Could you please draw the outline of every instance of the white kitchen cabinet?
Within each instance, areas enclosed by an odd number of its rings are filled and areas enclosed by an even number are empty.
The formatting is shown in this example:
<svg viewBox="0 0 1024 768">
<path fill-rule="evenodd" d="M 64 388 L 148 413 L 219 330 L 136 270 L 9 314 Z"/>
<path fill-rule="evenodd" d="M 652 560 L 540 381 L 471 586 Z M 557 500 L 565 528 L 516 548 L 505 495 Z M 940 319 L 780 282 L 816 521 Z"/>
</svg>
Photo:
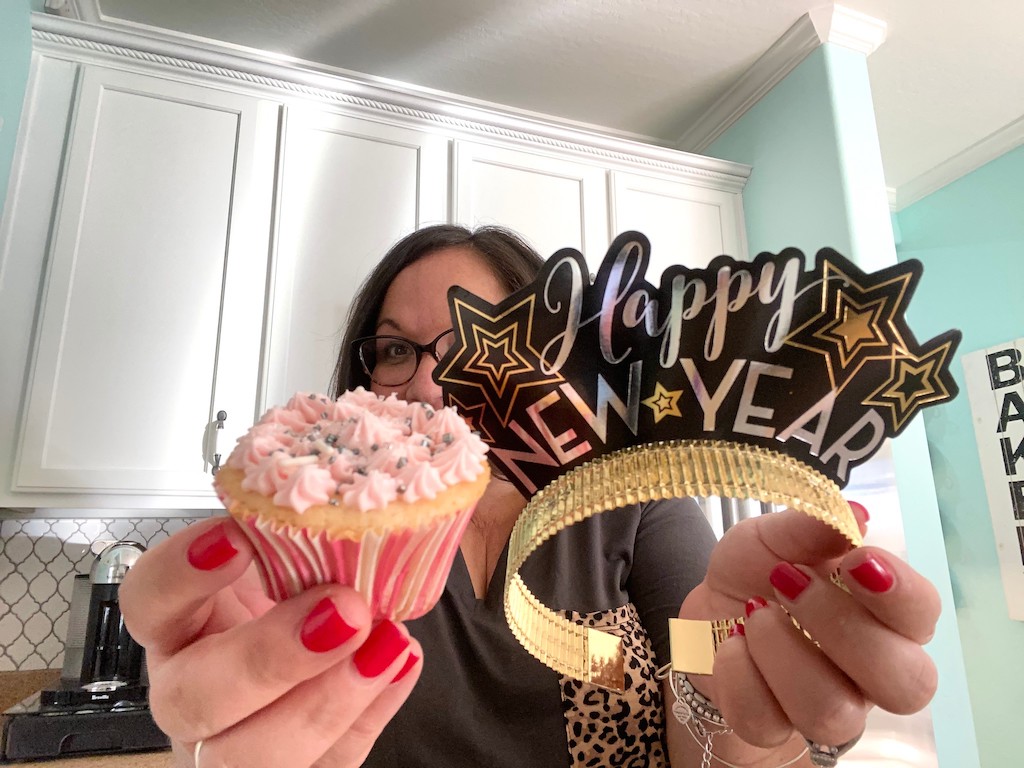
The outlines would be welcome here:
<svg viewBox="0 0 1024 768">
<path fill-rule="evenodd" d="M 218 411 L 226 411 L 225 445 L 252 424 L 256 409 L 273 179 L 279 106 L 256 97 L 104 67 L 85 66 L 82 71 L 53 226 L 12 478 L 12 491 L 31 495 L 52 492 L 77 494 L 76 504 L 94 497 L 113 507 L 123 495 L 135 505 L 161 506 L 160 496 L 173 496 L 175 506 L 212 506 L 209 467 L 204 458 L 204 435 Z"/>
<path fill-rule="evenodd" d="M 703 268 L 715 256 L 725 254 L 744 260 L 748 258 L 744 227 L 741 195 L 736 192 L 667 177 L 613 170 L 611 183 L 612 197 L 610 216 L 614 232 L 637 230 L 646 235 L 651 243 L 651 259 L 647 279 L 656 284 L 665 268 L 673 264 L 681 264 L 690 268 Z"/>
<path fill-rule="evenodd" d="M 311 108 L 289 108 L 286 115 L 278 195 L 278 210 L 268 322 L 265 405 L 284 403 L 295 391 L 326 392 L 333 373 L 342 331 L 352 298 L 364 278 L 394 242 L 423 225 L 447 221 L 449 140 L 443 136 Z"/>
<path fill-rule="evenodd" d="M 654 243 L 654 275 L 670 262 L 699 266 L 721 251 L 745 257 L 741 195 L 748 168 L 460 102 L 457 97 L 426 94 L 268 61 L 257 54 L 149 37 L 35 16 L 33 67 L 0 241 L 0 354 L 10 367 L 0 369 L 0 506 L 182 510 L 219 507 L 210 489 L 210 431 L 219 410 L 228 414 L 219 444 L 224 454 L 261 411 L 300 390 L 327 390 L 349 305 L 362 280 L 392 243 L 418 227 L 435 222 L 505 225 L 523 234 L 545 257 L 568 245 L 582 251 L 596 268 L 613 236 L 625 229 L 641 229 Z"/>
<path fill-rule="evenodd" d="M 486 224 L 498 224 L 511 228 L 522 235 L 546 258 L 562 247 L 575 247 L 590 259 L 603 257 L 609 243 L 606 170 L 598 164 L 588 164 L 539 150 L 529 151 L 518 148 L 458 140 L 455 155 L 455 222 L 474 227 Z"/>
</svg>

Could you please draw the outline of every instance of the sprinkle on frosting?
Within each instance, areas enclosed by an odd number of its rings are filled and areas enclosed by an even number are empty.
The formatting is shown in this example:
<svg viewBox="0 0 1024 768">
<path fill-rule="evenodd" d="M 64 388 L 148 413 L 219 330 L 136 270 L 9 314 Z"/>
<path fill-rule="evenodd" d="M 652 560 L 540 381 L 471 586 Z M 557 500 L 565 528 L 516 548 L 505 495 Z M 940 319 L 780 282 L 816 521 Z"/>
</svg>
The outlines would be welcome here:
<svg viewBox="0 0 1024 768">
<path fill-rule="evenodd" d="M 300 513 L 317 504 L 342 504 L 365 511 L 383 508 L 396 499 L 412 502 L 433 498 L 448 486 L 476 479 L 484 469 L 487 447 L 452 407 L 436 410 L 428 404 L 403 402 L 393 394 L 384 399 L 360 387 L 333 401 L 321 394 L 297 393 L 285 406 L 271 408 L 237 444 L 226 465 L 244 472 L 242 487 L 273 498 L 275 504 L 292 507 Z"/>
</svg>

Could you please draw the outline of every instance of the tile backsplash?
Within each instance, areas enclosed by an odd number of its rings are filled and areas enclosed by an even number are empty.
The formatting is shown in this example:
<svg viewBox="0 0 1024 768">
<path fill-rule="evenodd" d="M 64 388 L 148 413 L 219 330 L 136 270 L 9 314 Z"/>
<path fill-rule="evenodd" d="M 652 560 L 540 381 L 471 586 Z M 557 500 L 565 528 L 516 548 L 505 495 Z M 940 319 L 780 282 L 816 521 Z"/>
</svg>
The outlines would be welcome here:
<svg viewBox="0 0 1024 768">
<path fill-rule="evenodd" d="M 0 519 L 0 671 L 58 668 L 62 665 L 74 574 L 87 573 L 94 558 L 89 545 L 98 541 L 132 540 L 150 547 L 200 518 L 100 518 L 74 519 L 32 518 Z"/>
</svg>

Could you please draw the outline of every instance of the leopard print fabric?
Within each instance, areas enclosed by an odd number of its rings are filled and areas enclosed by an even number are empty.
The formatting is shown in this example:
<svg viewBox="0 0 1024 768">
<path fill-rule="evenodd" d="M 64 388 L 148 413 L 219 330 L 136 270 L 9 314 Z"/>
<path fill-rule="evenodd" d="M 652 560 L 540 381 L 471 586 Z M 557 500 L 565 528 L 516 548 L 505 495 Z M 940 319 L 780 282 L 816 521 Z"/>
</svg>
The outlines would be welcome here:
<svg viewBox="0 0 1024 768">
<path fill-rule="evenodd" d="M 561 675 L 561 694 L 571 768 L 606 766 L 623 766 L 629 768 L 664 768 L 667 764 L 664 742 L 664 721 L 660 686 L 655 677 L 656 663 L 648 635 L 641 624 L 635 607 L 630 603 L 616 609 L 586 614 L 566 610 L 565 617 L 581 625 L 602 629 L 622 638 L 625 660 L 625 692 L 619 694 Z"/>
</svg>

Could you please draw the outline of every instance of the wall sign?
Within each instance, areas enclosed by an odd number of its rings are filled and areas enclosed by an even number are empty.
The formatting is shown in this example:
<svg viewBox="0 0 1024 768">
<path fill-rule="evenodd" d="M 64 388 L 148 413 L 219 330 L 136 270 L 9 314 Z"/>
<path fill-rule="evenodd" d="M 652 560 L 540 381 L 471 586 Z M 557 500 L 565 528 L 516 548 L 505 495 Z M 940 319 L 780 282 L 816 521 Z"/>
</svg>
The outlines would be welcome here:
<svg viewBox="0 0 1024 768">
<path fill-rule="evenodd" d="M 1024 337 L 968 354 L 962 358 L 982 469 L 995 536 L 1004 590 L 1011 620 L 1024 620 Z"/>
</svg>

